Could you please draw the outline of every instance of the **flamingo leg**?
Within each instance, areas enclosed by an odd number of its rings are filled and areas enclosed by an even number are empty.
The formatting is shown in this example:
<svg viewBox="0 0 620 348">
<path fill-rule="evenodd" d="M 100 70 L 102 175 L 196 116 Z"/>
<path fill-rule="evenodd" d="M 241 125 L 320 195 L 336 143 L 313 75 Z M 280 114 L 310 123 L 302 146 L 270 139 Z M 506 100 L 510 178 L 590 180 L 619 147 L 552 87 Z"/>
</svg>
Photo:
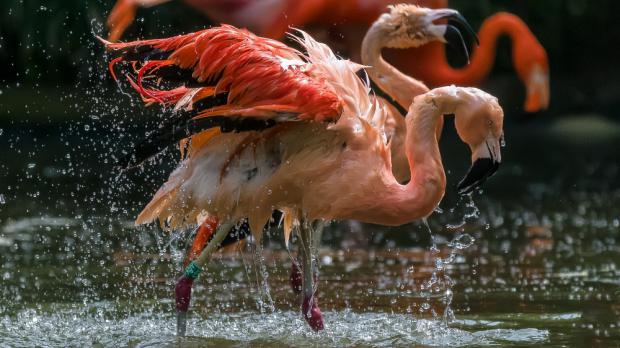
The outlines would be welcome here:
<svg viewBox="0 0 620 348">
<path fill-rule="evenodd" d="M 318 304 L 318 299 L 315 292 L 314 280 L 316 272 L 315 269 L 318 269 L 318 264 L 315 257 L 317 250 L 316 237 L 313 238 L 313 232 L 314 230 L 309 222 L 302 221 L 299 232 L 300 236 L 300 250 L 302 274 L 302 315 L 311 328 L 315 331 L 321 331 L 324 327 L 322 314 Z"/>
<path fill-rule="evenodd" d="M 290 284 L 292 289 L 294 293 L 299 294 L 301 293 L 303 286 L 303 276 L 298 262 L 295 258 L 291 261 L 291 265 Z"/>
<path fill-rule="evenodd" d="M 177 316 L 177 336 L 184 336 L 186 331 L 187 319 L 187 314 L 191 298 L 191 291 L 193 282 L 201 272 L 213 253 L 219 249 L 221 243 L 235 224 L 229 221 L 221 224 L 217 227 L 212 239 L 208 243 L 197 259 L 191 262 L 185 270 L 184 275 L 178 279 L 175 289 Z"/>
<path fill-rule="evenodd" d="M 294 293 L 298 294 L 302 292 L 303 284 L 303 277 L 301 269 L 298 261 L 294 259 L 291 263 L 291 268 L 290 281 L 291 287 Z M 312 243 L 314 250 L 318 251 L 320 246 L 324 225 L 324 221 L 315 221 L 314 231 L 312 235 Z M 318 267 L 314 267 L 313 272 L 314 272 L 313 276 L 314 282 L 318 282 Z"/>
<path fill-rule="evenodd" d="M 196 258 L 205 247 L 210 239 L 211 239 L 218 223 L 216 218 L 207 218 L 197 229 L 191 246 L 184 261 L 184 267 L 187 267 L 190 261 Z M 244 239 L 248 236 L 251 235 L 247 221 L 244 221 L 231 229 L 225 238 L 220 244 L 220 248 L 223 248 L 238 242 Z"/>
<path fill-rule="evenodd" d="M 218 224 L 218 220 L 213 217 L 208 217 L 197 227 L 195 234 L 192 244 L 188 252 L 184 261 L 184 267 L 188 266 L 190 261 L 197 257 L 200 253 L 205 247 L 215 231 L 215 228 Z"/>
<path fill-rule="evenodd" d="M 324 220 L 316 220 L 313 227 L 313 231 L 312 247 L 315 253 L 315 262 L 316 260 L 315 266 L 313 269 L 313 276 L 314 282 L 318 284 L 319 274 L 319 265 L 320 267 L 319 258 L 319 251 L 321 243 L 323 231 L 325 224 Z"/>
</svg>

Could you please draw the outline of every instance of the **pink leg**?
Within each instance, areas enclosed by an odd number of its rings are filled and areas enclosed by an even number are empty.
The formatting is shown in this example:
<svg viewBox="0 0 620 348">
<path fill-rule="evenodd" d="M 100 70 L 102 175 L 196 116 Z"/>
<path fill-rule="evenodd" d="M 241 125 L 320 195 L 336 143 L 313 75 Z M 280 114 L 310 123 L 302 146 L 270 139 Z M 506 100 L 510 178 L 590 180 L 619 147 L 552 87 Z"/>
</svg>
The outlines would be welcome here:
<svg viewBox="0 0 620 348">
<path fill-rule="evenodd" d="M 318 246 L 314 245 L 312 236 L 313 230 L 308 224 L 302 222 L 300 232 L 300 250 L 302 273 L 302 303 L 301 310 L 304 318 L 311 328 L 315 331 L 319 331 L 324 329 L 323 317 L 320 309 L 318 306 L 318 299 L 315 292 L 315 284 L 317 280 L 313 270 L 319 265 L 313 265 L 314 260 L 312 252 L 317 250 Z"/>
<path fill-rule="evenodd" d="M 291 263 L 291 268 L 290 281 L 291 287 L 294 293 L 298 294 L 301 293 L 303 284 L 303 279 L 302 274 L 296 261 L 294 259 Z"/>
<path fill-rule="evenodd" d="M 299 294 L 302 292 L 303 286 L 303 277 L 302 272 L 299 267 L 299 263 L 294 259 L 291 263 L 290 285 L 294 293 Z M 313 275 L 314 282 L 316 283 L 318 280 L 318 274 L 315 272 Z"/>
<path fill-rule="evenodd" d="M 324 329 L 323 317 L 320 309 L 318 306 L 318 299 L 315 294 L 314 294 L 309 297 L 304 297 L 302 305 L 302 313 L 304 318 L 311 328 L 315 331 L 319 331 Z"/>
<path fill-rule="evenodd" d="M 217 250 L 228 233 L 234 224 L 229 222 L 217 226 L 213 224 L 212 228 L 216 230 L 214 236 L 196 259 L 190 262 L 183 275 L 178 280 L 175 289 L 175 294 L 177 314 L 177 336 L 184 336 L 186 331 L 187 314 L 191 298 L 191 291 L 194 279 L 196 279 L 202 270 L 201 268 L 206 264 L 212 254 Z"/>
<path fill-rule="evenodd" d="M 200 268 L 193 260 L 187 268 L 184 275 L 179 278 L 175 287 L 175 295 L 177 314 L 177 336 L 184 336 L 186 331 L 187 314 L 191 299 L 191 294 L 193 282 L 200 272 Z"/>
</svg>

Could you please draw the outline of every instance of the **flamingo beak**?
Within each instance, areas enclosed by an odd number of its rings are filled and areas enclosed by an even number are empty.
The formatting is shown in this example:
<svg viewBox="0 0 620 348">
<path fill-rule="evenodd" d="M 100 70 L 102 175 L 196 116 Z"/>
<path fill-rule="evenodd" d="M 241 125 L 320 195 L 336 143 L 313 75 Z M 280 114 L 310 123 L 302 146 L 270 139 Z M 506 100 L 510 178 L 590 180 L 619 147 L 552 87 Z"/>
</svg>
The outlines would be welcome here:
<svg viewBox="0 0 620 348">
<path fill-rule="evenodd" d="M 500 147 L 501 137 L 499 140 L 493 139 L 488 139 L 474 149 L 472 156 L 472 164 L 465 177 L 461 180 L 457 186 L 458 193 L 462 195 L 468 194 L 481 185 L 498 170 L 501 160 Z"/>
<path fill-rule="evenodd" d="M 447 19 L 448 23 L 445 27 L 445 32 L 443 36 L 444 41 L 462 55 L 469 64 L 469 56 L 470 56 L 468 47 L 472 47 L 479 44 L 479 40 L 476 33 L 467 21 L 458 11 L 446 9 L 442 9 L 437 12 L 434 20 Z"/>
</svg>

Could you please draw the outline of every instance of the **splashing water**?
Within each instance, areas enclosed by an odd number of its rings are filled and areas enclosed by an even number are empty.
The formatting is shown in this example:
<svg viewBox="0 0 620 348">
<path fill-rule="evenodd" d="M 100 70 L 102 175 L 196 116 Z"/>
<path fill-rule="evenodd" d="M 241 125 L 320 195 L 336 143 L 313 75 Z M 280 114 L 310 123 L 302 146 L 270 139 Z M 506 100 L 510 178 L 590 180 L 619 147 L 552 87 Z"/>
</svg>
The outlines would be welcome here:
<svg viewBox="0 0 620 348">
<path fill-rule="evenodd" d="M 260 242 L 256 243 L 256 239 L 252 238 L 255 243 L 252 243 L 253 267 L 256 278 L 257 286 L 258 290 L 256 302 L 259 309 L 260 313 L 273 313 L 275 310 L 275 305 L 271 295 L 271 289 L 268 280 L 269 276 L 264 255 L 264 250 L 262 238 Z"/>
<path fill-rule="evenodd" d="M 98 302 L 79 308 L 69 308 L 58 305 L 50 312 L 27 310 L 19 312 L 16 316 L 0 318 L 0 335 L 8 346 L 41 345 L 55 345 L 59 346 L 79 344 L 101 346 L 141 346 L 196 345 L 223 346 L 254 345 L 276 347 L 336 347 L 347 346 L 408 347 L 413 345 L 436 346 L 494 346 L 500 343 L 525 344 L 543 343 L 549 339 L 549 331 L 533 329 L 509 329 L 497 328 L 498 322 L 478 321 L 462 321 L 457 323 L 464 328 L 448 328 L 433 320 L 417 320 L 408 315 L 396 315 L 386 316 L 381 313 L 366 313 L 360 314 L 349 311 L 325 312 L 326 330 L 320 333 L 315 333 L 309 330 L 297 312 L 279 311 L 267 314 L 248 312 L 212 314 L 206 321 L 200 318 L 190 318 L 188 325 L 191 329 L 190 336 L 183 338 L 176 337 L 170 313 L 141 312 L 128 317 L 119 316 L 110 302 Z M 465 329 L 478 328 L 471 333 Z"/>
<path fill-rule="evenodd" d="M 436 237 L 426 219 L 423 220 L 423 224 L 427 230 L 431 241 L 430 251 L 434 258 L 434 268 L 430 278 L 422 284 L 421 290 L 428 291 L 427 300 L 434 296 L 439 297 L 444 306 L 442 318 L 443 325 L 447 326 L 455 319 L 453 310 L 451 306 L 454 294 L 453 289 L 455 282 L 447 273 L 447 269 L 455 260 L 458 252 L 466 249 L 475 244 L 475 238 L 469 234 L 461 232 L 467 222 L 477 219 L 481 213 L 474 202 L 471 193 L 464 198 L 460 198 L 457 206 L 466 199 L 463 216 L 460 222 L 456 224 L 447 224 L 447 228 L 451 230 L 456 230 L 455 235 L 447 245 L 449 252 L 447 257 L 443 258 L 439 255 L 440 251 L 437 245 Z M 436 214 L 443 214 L 443 210 L 435 209 Z M 431 307 L 427 303 L 421 310 L 426 310 Z M 450 210 L 450 212 L 456 211 L 456 207 Z M 434 311 L 432 316 L 437 317 L 437 315 Z"/>
<path fill-rule="evenodd" d="M 422 221 L 427 230 L 431 239 L 431 243 L 430 251 L 434 258 L 435 267 L 432 272 L 430 279 L 424 282 L 421 286 L 421 290 L 427 293 L 426 297 L 428 302 L 433 297 L 440 297 L 440 301 L 445 305 L 443 316 L 443 324 L 447 326 L 453 318 L 452 310 L 450 308 L 453 294 L 452 289 L 454 282 L 445 271 L 445 266 L 452 262 L 452 255 L 447 259 L 442 259 L 439 255 L 439 250 L 436 243 L 434 235 L 431 228 L 426 219 Z M 427 301 L 420 309 L 425 310 L 430 309 L 430 305 Z M 433 309 L 432 313 L 433 317 L 437 317 L 437 313 Z"/>
</svg>

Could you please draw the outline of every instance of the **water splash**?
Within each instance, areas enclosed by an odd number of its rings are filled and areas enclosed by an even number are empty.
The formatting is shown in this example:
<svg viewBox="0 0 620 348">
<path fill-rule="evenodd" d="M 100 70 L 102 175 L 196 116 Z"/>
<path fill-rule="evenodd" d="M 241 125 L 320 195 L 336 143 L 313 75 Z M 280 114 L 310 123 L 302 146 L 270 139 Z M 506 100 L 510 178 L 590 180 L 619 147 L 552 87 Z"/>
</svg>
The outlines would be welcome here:
<svg viewBox="0 0 620 348">
<path fill-rule="evenodd" d="M 187 326 L 191 329 L 186 338 L 176 338 L 174 327 L 169 324 L 174 320 L 171 314 L 148 311 L 127 316 L 116 312 L 115 306 L 109 302 L 98 302 L 72 309 L 56 304 L 49 313 L 32 309 L 24 310 L 13 316 L 0 317 L 0 336 L 5 344 L 12 346 L 82 345 L 123 346 L 211 345 L 220 346 L 254 345 L 276 347 L 331 347 L 348 346 L 407 347 L 415 345 L 434 346 L 494 346 L 500 344 L 541 344 L 549 339 L 549 331 L 536 329 L 508 329 L 509 323 L 491 322 L 480 320 L 462 321 L 458 323 L 461 328 L 448 328 L 433 320 L 417 320 L 408 315 L 386 315 L 382 313 L 356 313 L 351 311 L 325 312 L 326 331 L 314 334 L 307 326 L 297 312 L 281 311 L 265 314 L 248 312 L 211 314 L 207 318 L 191 317 Z"/>
<path fill-rule="evenodd" d="M 252 243 L 253 262 L 253 266 L 255 273 L 258 291 L 258 296 L 256 300 L 260 313 L 273 313 L 275 310 L 275 305 L 271 295 L 271 292 L 268 280 L 269 276 L 265 261 L 263 242 L 262 238 L 257 244 L 256 239 L 252 238 L 253 244 Z"/>
<path fill-rule="evenodd" d="M 444 310 L 441 318 L 445 327 L 455 319 L 453 310 L 451 306 L 454 294 L 453 289 L 455 282 L 447 273 L 448 266 L 456 261 L 457 252 L 471 247 L 475 242 L 475 238 L 469 234 L 463 232 L 464 227 L 467 222 L 477 219 L 481 214 L 474 201 L 471 194 L 460 198 L 455 208 L 450 209 L 450 213 L 454 213 L 457 208 L 464 202 L 464 209 L 463 216 L 457 224 L 446 224 L 447 230 L 455 230 L 455 236 L 447 245 L 449 252 L 448 256 L 443 258 L 439 255 L 440 251 L 437 245 L 436 237 L 426 219 L 422 221 L 429 234 L 431 242 L 430 250 L 434 260 L 434 268 L 430 278 L 422 284 L 421 290 L 427 292 L 427 301 L 434 297 L 439 297 L 444 306 Z M 421 310 L 425 311 L 431 308 L 430 303 L 422 306 Z M 443 210 L 435 209 L 436 214 L 443 214 Z M 437 313 L 433 312 L 434 317 L 438 317 Z"/>
<path fill-rule="evenodd" d="M 427 293 L 427 302 L 421 305 L 421 310 L 424 311 L 431 309 L 431 307 L 429 303 L 433 297 L 439 297 L 441 302 L 444 304 L 444 312 L 442 316 L 443 320 L 443 324 L 447 326 L 454 317 L 452 309 L 450 307 L 453 295 L 452 289 L 454 282 L 446 272 L 445 266 L 453 261 L 453 257 L 452 256 L 447 259 L 442 259 L 439 255 L 439 250 L 436 243 L 434 235 L 431 228 L 426 219 L 424 219 L 423 222 L 431 238 L 431 246 L 430 251 L 434 258 L 435 267 L 431 274 L 430 279 L 424 282 L 421 286 L 421 290 Z M 432 313 L 434 317 L 439 317 L 433 308 Z"/>
</svg>

